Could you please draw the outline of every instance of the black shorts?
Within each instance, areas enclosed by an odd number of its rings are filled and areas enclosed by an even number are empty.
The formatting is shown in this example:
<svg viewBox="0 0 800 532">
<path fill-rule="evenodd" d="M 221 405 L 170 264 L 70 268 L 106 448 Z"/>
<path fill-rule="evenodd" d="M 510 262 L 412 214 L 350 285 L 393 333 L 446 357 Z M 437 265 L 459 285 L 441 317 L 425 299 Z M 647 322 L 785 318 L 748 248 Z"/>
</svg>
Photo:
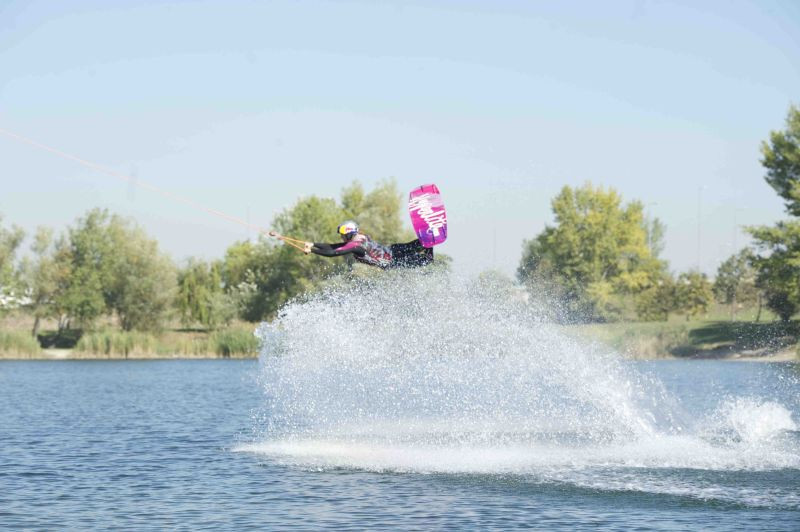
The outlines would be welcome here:
<svg viewBox="0 0 800 532">
<path fill-rule="evenodd" d="M 416 240 L 406 243 L 391 244 L 390 248 L 392 255 L 392 263 L 390 267 L 394 268 L 401 267 L 418 267 L 427 265 L 433 263 L 433 248 L 424 248 L 417 238 Z"/>
</svg>

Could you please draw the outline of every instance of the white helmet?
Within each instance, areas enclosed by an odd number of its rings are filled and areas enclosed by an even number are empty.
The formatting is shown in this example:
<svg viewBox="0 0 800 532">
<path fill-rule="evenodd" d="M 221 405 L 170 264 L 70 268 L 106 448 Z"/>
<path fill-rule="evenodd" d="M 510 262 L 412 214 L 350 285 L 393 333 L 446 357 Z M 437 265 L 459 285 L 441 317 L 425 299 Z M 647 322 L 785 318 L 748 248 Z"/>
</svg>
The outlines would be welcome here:
<svg viewBox="0 0 800 532">
<path fill-rule="evenodd" d="M 349 220 L 344 222 L 338 226 L 337 231 L 341 236 L 345 236 L 349 239 L 356 235 L 359 232 L 359 228 L 356 222 L 351 220 Z"/>
</svg>

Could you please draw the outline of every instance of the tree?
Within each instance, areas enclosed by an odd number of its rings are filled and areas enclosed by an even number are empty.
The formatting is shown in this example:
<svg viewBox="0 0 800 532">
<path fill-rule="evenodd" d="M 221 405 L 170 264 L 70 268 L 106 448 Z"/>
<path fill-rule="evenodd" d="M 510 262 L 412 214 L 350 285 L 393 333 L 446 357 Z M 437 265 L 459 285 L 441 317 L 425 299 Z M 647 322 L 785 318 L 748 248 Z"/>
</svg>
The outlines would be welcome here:
<svg viewBox="0 0 800 532">
<path fill-rule="evenodd" d="M 556 225 L 548 227 L 532 241 L 525 241 L 522 260 L 518 269 L 518 279 L 530 287 L 544 281 L 546 289 L 563 302 L 568 313 L 580 319 L 593 320 L 618 319 L 624 306 L 622 296 L 637 293 L 651 286 L 661 277 L 665 264 L 653 256 L 647 244 L 647 236 L 641 203 L 635 201 L 623 206 L 622 199 L 616 191 L 587 184 L 577 189 L 565 186 L 552 202 Z"/>
<path fill-rule="evenodd" d="M 713 298 L 713 293 L 711 285 L 706 275 L 695 270 L 686 273 L 682 273 L 678 278 L 676 286 L 676 293 L 679 310 L 685 313 L 687 321 L 692 317 L 707 313 L 710 304 Z"/>
<path fill-rule="evenodd" d="M 157 241 L 150 239 L 141 228 L 132 223 L 113 216 L 109 227 L 116 252 L 112 282 L 107 293 L 109 308 L 116 312 L 122 330 L 158 330 L 163 327 L 173 303 L 176 287 L 175 268 L 170 257 L 159 251 Z"/>
<path fill-rule="evenodd" d="M 800 221 L 791 220 L 777 223 L 774 227 L 763 226 L 746 228 L 753 237 L 755 248 L 762 253 L 752 259 L 757 272 L 756 285 L 765 292 L 767 306 L 777 313 L 782 320 L 787 321 L 796 313 L 800 305 Z M 785 201 L 787 211 L 793 216 L 800 216 L 800 110 L 794 106 L 790 106 L 786 121 L 786 129 L 782 131 L 771 131 L 769 142 L 762 143 L 762 164 L 767 170 L 765 180 Z"/>
<path fill-rule="evenodd" d="M 107 227 L 110 222 L 110 216 L 107 211 L 97 209 L 87 212 L 85 217 L 79 219 L 74 227 L 68 228 L 67 235 L 70 270 L 67 283 L 59 295 L 58 303 L 66 315 L 64 326 L 70 328 L 73 320 L 79 327 L 90 327 L 99 316 L 109 311 L 107 300 L 111 297 L 110 288 L 113 282 L 113 272 L 116 261 L 114 243 L 108 234 Z"/>
<path fill-rule="evenodd" d="M 273 248 L 266 265 L 269 269 L 269 276 L 262 280 L 263 291 L 273 295 L 273 303 L 269 312 L 275 312 L 282 304 L 300 294 L 312 289 L 335 271 L 345 266 L 344 262 L 313 255 L 307 255 L 289 246 L 281 245 Z M 345 215 L 333 199 L 312 196 L 300 200 L 294 207 L 278 215 L 273 223 L 273 227 L 281 234 L 300 236 L 304 240 L 319 242 L 332 240 L 336 228 Z"/>
<path fill-rule="evenodd" d="M 257 243 L 244 242 L 236 243 L 227 250 L 223 269 L 225 284 L 229 291 L 240 303 L 240 316 L 247 321 L 255 322 L 271 316 L 288 300 L 314 287 L 342 264 L 338 261 L 333 261 L 314 255 L 307 256 L 293 247 L 275 243 L 262 237 Z M 332 200 L 312 196 L 300 200 L 291 208 L 279 214 L 272 224 L 279 233 L 311 241 L 329 241 L 337 226 L 344 218 L 341 208 Z"/>
<path fill-rule="evenodd" d="M 69 253 L 64 239 L 54 240 L 52 228 L 38 227 L 32 246 L 33 257 L 24 261 L 23 266 L 24 275 L 29 297 L 28 307 L 34 319 L 32 330 L 32 337 L 37 336 L 41 320 L 50 317 L 62 318 L 63 310 L 58 303 L 60 293 L 69 282 L 70 270 Z"/>
<path fill-rule="evenodd" d="M 784 321 L 788 321 L 800 309 L 800 222 L 793 221 L 780 222 L 773 227 L 752 227 L 747 229 L 753 237 L 756 248 L 764 253 L 754 257 L 753 262 L 757 271 L 756 285 L 764 291 L 767 307 L 774 311 Z"/>
<path fill-rule="evenodd" d="M 649 216 L 645 221 L 645 226 L 647 246 L 650 251 L 650 255 L 654 258 L 659 258 L 664 248 L 664 237 L 666 230 L 666 225 L 657 218 L 650 219 Z"/>
<path fill-rule="evenodd" d="M 800 109 L 793 105 L 789 109 L 786 121 L 786 129 L 782 131 L 771 131 L 769 142 L 763 142 L 761 149 L 763 157 L 761 163 L 767 170 L 766 181 L 786 202 L 787 211 L 794 216 L 800 216 Z"/>
<path fill-rule="evenodd" d="M 159 251 L 157 242 L 151 239 L 134 223 L 100 209 L 93 209 L 68 230 L 65 260 L 69 263 L 69 273 L 64 288 L 59 290 L 56 303 L 67 317 L 65 326 L 69 326 L 72 320 L 82 327 L 90 327 L 98 317 L 104 314 L 116 313 L 123 329 L 157 329 L 162 325 L 173 298 L 175 284 L 174 269 L 170 259 Z"/>
<path fill-rule="evenodd" d="M 714 294 L 717 301 L 723 304 L 730 305 L 731 309 L 731 321 L 735 318 L 737 305 L 755 304 L 758 297 L 758 289 L 756 285 L 756 271 L 752 264 L 754 257 L 752 250 L 748 248 L 744 248 L 721 263 L 717 271 L 713 287 Z"/>
<path fill-rule="evenodd" d="M 347 259 L 333 260 L 315 255 L 306 255 L 294 248 L 261 238 L 258 243 L 238 242 L 227 249 L 222 271 L 223 281 L 226 291 L 239 303 L 240 318 L 253 322 L 272 316 L 286 302 L 302 293 L 316 288 L 332 275 L 349 270 L 351 263 Z M 353 219 L 376 240 L 386 243 L 392 243 L 412 238 L 410 234 L 404 233 L 401 213 L 402 199 L 393 180 L 380 182 L 372 191 L 366 193 L 360 183 L 354 182 L 343 190 L 340 203 L 331 198 L 312 196 L 299 200 L 295 205 L 279 214 L 273 221 L 273 228 L 282 234 L 309 241 L 330 241 L 337 238 L 335 228 L 346 219 Z"/>
<path fill-rule="evenodd" d="M 345 218 L 357 220 L 360 226 L 372 237 L 378 241 L 386 243 L 394 243 L 413 239 L 413 233 L 404 229 L 404 219 L 401 215 L 402 205 L 402 196 L 398 191 L 396 183 L 393 179 L 380 181 L 374 189 L 365 195 L 362 185 L 356 181 L 342 191 L 341 198 L 341 208 Z"/>
<path fill-rule="evenodd" d="M 662 278 L 656 281 L 653 285 L 637 294 L 635 298 L 635 305 L 638 318 L 643 321 L 667 321 L 670 313 L 678 310 L 678 302 L 675 282 L 671 275 L 665 273 Z"/>
<path fill-rule="evenodd" d="M 16 262 L 16 253 L 24 238 L 24 231 L 16 226 L 12 226 L 9 230 L 0 225 L 0 310 L 4 309 L 4 297 L 13 298 L 17 298 L 21 295 L 20 292 L 21 285 Z M 2 221 L 2 215 L 0 215 L 0 224 Z"/>
<path fill-rule="evenodd" d="M 207 328 L 213 330 L 222 325 L 227 325 L 234 318 L 236 311 L 232 296 L 225 292 L 222 277 L 223 262 L 217 261 L 209 263 L 200 260 L 192 259 L 187 265 L 178 272 L 178 292 L 176 300 L 176 305 L 181 317 L 182 323 L 186 326 L 198 323 Z"/>
<path fill-rule="evenodd" d="M 227 249 L 223 260 L 222 273 L 223 284 L 227 293 L 235 303 L 239 317 L 247 321 L 256 322 L 266 317 L 272 311 L 274 294 L 266 292 L 266 280 L 270 277 L 272 258 L 275 246 L 262 237 L 259 242 L 254 244 L 249 241 L 235 243 Z"/>
</svg>

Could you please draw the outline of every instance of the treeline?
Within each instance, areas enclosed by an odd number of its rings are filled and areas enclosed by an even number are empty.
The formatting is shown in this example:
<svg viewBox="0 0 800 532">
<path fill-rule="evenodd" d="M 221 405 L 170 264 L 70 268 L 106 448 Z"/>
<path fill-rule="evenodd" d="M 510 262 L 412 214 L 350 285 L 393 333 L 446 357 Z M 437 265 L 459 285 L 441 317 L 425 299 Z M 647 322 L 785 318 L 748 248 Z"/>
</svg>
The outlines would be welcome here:
<svg viewBox="0 0 800 532">
<path fill-rule="evenodd" d="M 556 225 L 546 227 L 537 237 L 524 243 L 522 257 L 517 273 L 518 280 L 525 285 L 532 297 L 561 304 L 543 306 L 552 310 L 552 318 L 561 321 L 592 322 L 633 320 L 650 321 L 667 319 L 670 313 L 679 312 L 694 316 L 705 313 L 713 297 L 711 284 L 705 275 L 695 271 L 686 272 L 675 276 L 669 271 L 667 262 L 660 258 L 665 227 L 657 218 L 650 220 L 645 217 L 642 203 L 635 201 L 625 204 L 617 191 L 587 184 L 578 188 L 564 187 L 551 203 Z"/>
<path fill-rule="evenodd" d="M 647 220 L 642 203 L 634 201 L 624 205 L 618 192 L 589 184 L 578 188 L 564 187 L 552 202 L 555 224 L 524 244 L 522 257 L 517 273 L 518 280 L 527 287 L 531 296 L 561 302 L 554 309 L 554 319 L 573 321 L 667 320 L 671 313 L 685 314 L 687 318 L 706 314 L 713 299 L 730 306 L 732 320 L 740 306 L 756 306 L 760 317 L 762 303 L 786 322 L 800 309 L 800 154 L 800 111 L 791 105 L 784 130 L 774 131 L 762 145 L 762 164 L 766 170 L 766 181 L 786 202 L 786 210 L 792 218 L 774 225 L 746 227 L 754 242 L 730 257 L 719 266 L 713 284 L 706 275 L 696 270 L 673 274 L 660 256 L 665 226 L 657 219 Z"/>
<path fill-rule="evenodd" d="M 625 202 L 616 191 L 587 184 L 579 188 L 565 187 L 552 201 L 555 223 L 524 244 L 516 278 L 534 299 L 545 299 L 554 320 L 588 322 L 665 320 L 674 313 L 692 317 L 705 315 L 714 300 L 730 306 L 732 320 L 739 306 L 766 306 L 783 320 L 789 320 L 800 307 L 800 110 L 790 106 L 785 130 L 774 131 L 762 147 L 766 180 L 785 201 L 790 218 L 773 226 L 747 227 L 754 243 L 722 262 L 713 281 L 700 271 L 672 272 L 661 256 L 665 227 L 658 219 L 646 217 L 642 202 Z M 110 319 L 124 331 L 155 331 L 178 319 L 184 326 L 217 330 L 236 320 L 256 322 L 272 317 L 287 300 L 320 286 L 325 279 L 352 267 L 347 262 L 306 255 L 268 238 L 233 243 L 221 259 L 208 261 L 195 258 L 177 266 L 135 222 L 96 208 L 57 235 L 51 228 L 39 228 L 33 236 L 29 254 L 18 260 L 25 235 L 21 229 L 0 224 L 0 312 L 17 306 L 29 314 L 34 338 L 43 320 L 56 320 L 58 331 L 92 330 L 101 318 Z M 356 181 L 342 191 L 339 200 L 310 196 L 276 216 L 271 227 L 280 233 L 318 241 L 334 240 L 334 229 L 343 219 L 356 219 L 377 240 L 388 243 L 410 240 L 397 184 L 390 179 L 367 191 Z"/>
<path fill-rule="evenodd" d="M 18 260 L 25 235 L 19 227 L 7 227 L 0 222 L 0 311 L 18 307 L 31 316 L 31 335 L 36 336 L 43 320 L 54 319 L 60 333 L 71 330 L 93 330 L 102 318 L 109 319 L 124 331 L 158 331 L 177 319 L 185 326 L 216 330 L 237 319 L 254 322 L 269 318 L 289 299 L 318 285 L 325 278 L 348 267 L 346 262 L 305 255 L 272 239 L 261 237 L 257 242 L 241 241 L 230 246 L 222 259 L 208 261 L 193 258 L 178 266 L 159 248 L 157 243 L 132 221 L 100 209 L 93 209 L 57 235 L 51 228 L 39 228 L 33 236 L 29 254 Z M 274 219 L 272 228 L 283 234 L 296 235 L 315 241 L 335 240 L 335 228 L 343 219 L 356 218 L 380 241 L 394 242 L 413 238 L 404 228 L 400 194 L 394 181 L 388 180 L 367 191 L 356 181 L 343 190 L 339 201 L 313 196 L 302 199 Z"/>
</svg>

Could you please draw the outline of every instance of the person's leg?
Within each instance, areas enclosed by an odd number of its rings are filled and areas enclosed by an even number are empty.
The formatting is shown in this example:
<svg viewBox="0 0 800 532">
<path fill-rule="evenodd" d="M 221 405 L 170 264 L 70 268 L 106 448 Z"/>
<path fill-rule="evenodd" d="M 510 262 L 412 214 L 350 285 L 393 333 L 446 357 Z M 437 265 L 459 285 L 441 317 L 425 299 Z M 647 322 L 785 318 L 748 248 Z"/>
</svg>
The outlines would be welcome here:
<svg viewBox="0 0 800 532">
<path fill-rule="evenodd" d="M 418 239 L 407 243 L 394 244 L 390 246 L 393 258 L 393 262 L 398 267 L 417 267 L 429 264 L 433 261 L 433 249 L 423 247 Z"/>
<path fill-rule="evenodd" d="M 404 266 L 409 253 L 408 245 L 406 244 L 397 243 L 390 245 L 390 249 L 392 254 L 392 262 L 394 266 L 398 266 L 400 267 Z"/>
</svg>

